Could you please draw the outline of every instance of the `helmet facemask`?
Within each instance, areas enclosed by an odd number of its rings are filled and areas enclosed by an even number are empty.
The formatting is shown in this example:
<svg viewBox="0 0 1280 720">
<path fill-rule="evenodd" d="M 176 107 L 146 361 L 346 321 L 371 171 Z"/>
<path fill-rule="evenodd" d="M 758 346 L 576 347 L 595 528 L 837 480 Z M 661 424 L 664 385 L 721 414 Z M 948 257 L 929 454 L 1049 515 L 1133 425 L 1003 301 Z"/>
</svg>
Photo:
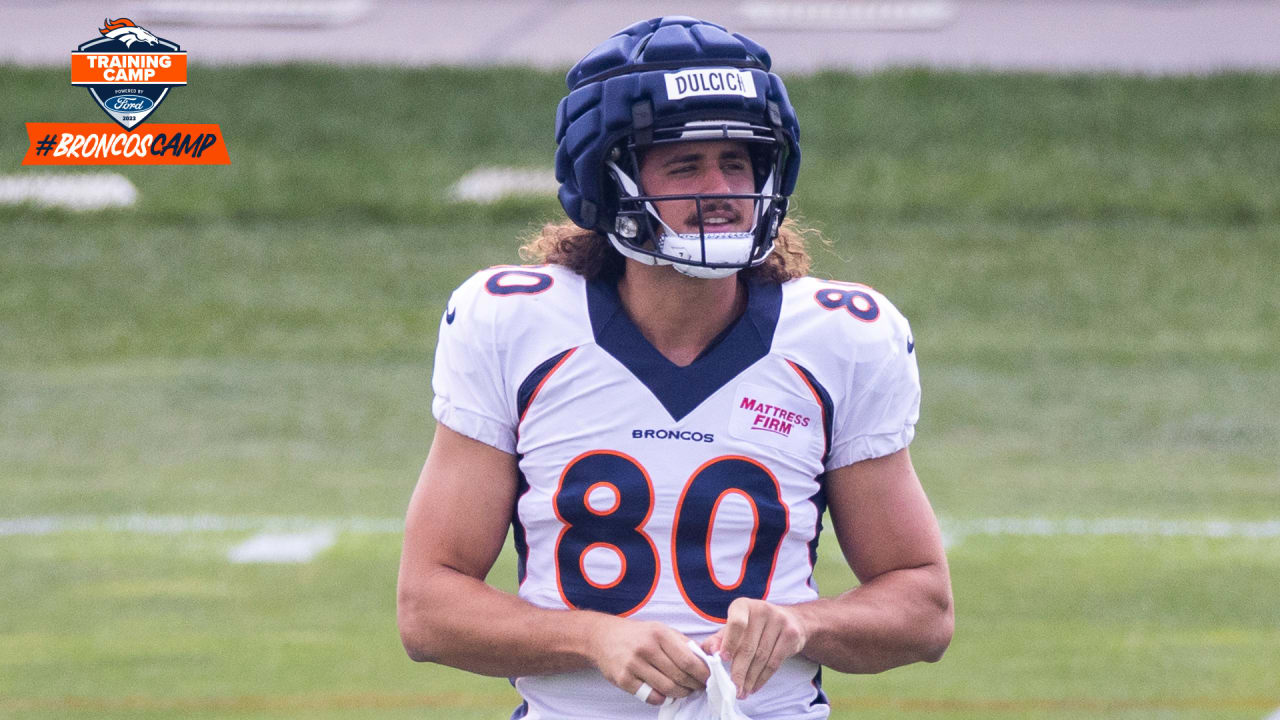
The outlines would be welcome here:
<svg viewBox="0 0 1280 720">
<path fill-rule="evenodd" d="M 618 142 L 605 162 L 619 196 L 614 231 L 607 234 L 614 247 L 626 257 L 648 265 L 671 265 L 682 274 L 699 278 L 721 278 L 763 263 L 774 247 L 774 240 L 787 206 L 787 198 L 775 192 L 780 171 L 786 162 L 787 145 L 777 139 L 772 129 L 739 121 L 708 120 L 687 122 L 671 128 L 655 130 L 647 143 L 638 143 L 634 135 Z M 751 160 L 754 192 L 649 195 L 639 183 L 641 154 L 659 145 L 720 140 L 743 143 Z M 734 201 L 745 199 L 752 200 L 750 228 L 723 232 L 715 231 L 716 223 L 709 223 L 706 215 Z M 662 203 L 693 200 L 696 232 L 678 232 L 658 211 Z"/>
</svg>

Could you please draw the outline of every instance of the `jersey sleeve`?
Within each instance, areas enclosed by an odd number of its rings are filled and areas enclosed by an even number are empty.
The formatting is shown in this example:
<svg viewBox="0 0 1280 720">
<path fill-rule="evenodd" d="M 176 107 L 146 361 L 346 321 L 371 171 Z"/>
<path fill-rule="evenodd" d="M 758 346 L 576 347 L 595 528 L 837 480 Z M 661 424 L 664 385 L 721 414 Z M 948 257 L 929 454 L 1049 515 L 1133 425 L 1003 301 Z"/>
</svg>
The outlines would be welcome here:
<svg viewBox="0 0 1280 720">
<path fill-rule="evenodd" d="M 452 293 L 441 321 L 432 377 L 433 398 L 432 411 L 436 420 L 454 431 L 513 455 L 516 448 L 516 430 L 515 404 L 502 371 L 502 347 L 496 342 L 497 328 L 492 304 L 484 302 L 482 287 L 483 279 L 476 275 Z"/>
<path fill-rule="evenodd" d="M 880 319 L 864 328 L 869 331 L 854 344 L 853 362 L 849 368 L 843 403 L 836 407 L 832 443 L 826 465 L 828 471 L 864 460 L 888 455 L 908 446 L 913 438 L 919 415 L 921 391 L 913 337 L 907 319 L 882 295 L 872 292 L 881 310 Z"/>
</svg>

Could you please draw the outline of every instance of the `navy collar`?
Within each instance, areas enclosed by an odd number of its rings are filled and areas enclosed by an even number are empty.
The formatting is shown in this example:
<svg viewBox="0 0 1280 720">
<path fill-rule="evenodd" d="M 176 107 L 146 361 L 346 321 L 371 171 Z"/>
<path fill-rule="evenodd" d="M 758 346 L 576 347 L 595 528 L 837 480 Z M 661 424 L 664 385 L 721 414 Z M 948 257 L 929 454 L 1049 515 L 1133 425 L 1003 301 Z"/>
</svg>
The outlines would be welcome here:
<svg viewBox="0 0 1280 720">
<path fill-rule="evenodd" d="M 594 280 L 587 283 L 588 309 L 596 343 L 624 366 L 653 394 L 675 421 L 679 421 L 727 383 L 769 353 L 780 312 L 782 296 L 781 287 L 775 283 L 748 283 L 747 307 L 742 315 L 690 365 L 683 367 L 674 364 L 653 347 L 631 320 L 622 306 L 615 280 Z"/>
</svg>

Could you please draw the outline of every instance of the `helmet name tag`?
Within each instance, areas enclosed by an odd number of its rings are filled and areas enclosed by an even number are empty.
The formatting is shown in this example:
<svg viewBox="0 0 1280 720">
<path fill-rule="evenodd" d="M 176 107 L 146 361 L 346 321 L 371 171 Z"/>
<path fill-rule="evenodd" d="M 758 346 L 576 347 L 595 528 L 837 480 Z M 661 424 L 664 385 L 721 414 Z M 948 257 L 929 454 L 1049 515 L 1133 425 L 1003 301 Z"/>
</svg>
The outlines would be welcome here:
<svg viewBox="0 0 1280 720">
<path fill-rule="evenodd" d="M 757 96 L 754 80 L 750 72 L 728 68 L 712 68 L 710 69 L 690 69 L 663 75 L 669 100 L 676 100 L 694 96 L 719 95 L 734 95 L 753 98 Z"/>
</svg>

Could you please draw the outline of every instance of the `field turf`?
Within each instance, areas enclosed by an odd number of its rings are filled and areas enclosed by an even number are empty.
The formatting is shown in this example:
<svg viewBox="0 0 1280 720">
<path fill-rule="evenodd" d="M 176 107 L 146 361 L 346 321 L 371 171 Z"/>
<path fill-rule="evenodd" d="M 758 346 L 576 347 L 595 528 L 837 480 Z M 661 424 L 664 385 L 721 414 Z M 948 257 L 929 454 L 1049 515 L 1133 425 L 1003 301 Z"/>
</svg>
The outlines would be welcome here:
<svg viewBox="0 0 1280 720">
<path fill-rule="evenodd" d="M 516 238 L 559 212 L 552 198 L 513 199 L 488 207 L 449 202 L 448 186 L 477 165 L 549 166 L 559 77 L 525 70 L 364 70 L 288 65 L 231 69 L 197 67 L 155 114 L 155 122 L 220 122 L 233 164 L 222 168 L 116 168 L 140 189 L 137 208 L 79 215 L 24 206 L 0 209 L 0 718 L 504 718 L 517 701 L 506 681 L 411 663 L 400 650 L 394 622 L 396 528 L 432 434 L 429 379 L 434 336 L 448 292 L 478 267 L 516 261 Z M 836 718 L 1265 718 L 1280 705 L 1280 75 L 1225 75 L 1189 79 L 899 72 L 860 76 L 825 74 L 788 80 L 805 135 L 796 213 L 833 241 L 813 248 L 817 275 L 871 283 L 913 320 L 925 398 L 913 457 L 948 534 L 957 608 L 957 635 L 944 661 L 866 677 L 824 675 Z M 59 71 L 1 67 L 0 147 L 14 174 L 26 143 L 23 121 L 105 122 L 105 115 Z M 260 530 L 290 524 L 339 527 L 335 547 L 300 565 L 232 565 L 226 552 Z M 834 593 L 851 582 L 829 537 L 819 567 L 823 589 Z M 510 588 L 514 562 L 505 554 L 490 579 Z"/>
</svg>

